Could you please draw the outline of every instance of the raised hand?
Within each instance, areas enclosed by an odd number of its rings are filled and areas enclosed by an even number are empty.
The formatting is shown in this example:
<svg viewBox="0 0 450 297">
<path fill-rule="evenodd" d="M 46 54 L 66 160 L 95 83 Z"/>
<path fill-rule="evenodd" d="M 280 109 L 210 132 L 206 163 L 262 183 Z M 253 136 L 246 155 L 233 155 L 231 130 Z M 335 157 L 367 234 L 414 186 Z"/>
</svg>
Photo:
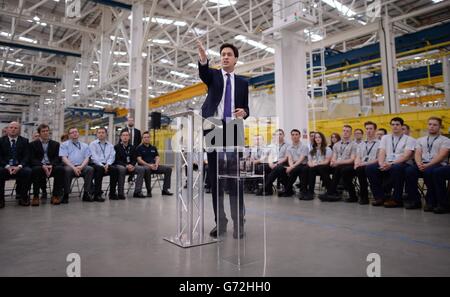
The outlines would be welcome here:
<svg viewBox="0 0 450 297">
<path fill-rule="evenodd" d="M 197 44 L 199 55 L 200 62 L 203 64 L 207 62 L 207 56 L 206 51 L 202 44 L 200 40 L 197 40 Z"/>
</svg>

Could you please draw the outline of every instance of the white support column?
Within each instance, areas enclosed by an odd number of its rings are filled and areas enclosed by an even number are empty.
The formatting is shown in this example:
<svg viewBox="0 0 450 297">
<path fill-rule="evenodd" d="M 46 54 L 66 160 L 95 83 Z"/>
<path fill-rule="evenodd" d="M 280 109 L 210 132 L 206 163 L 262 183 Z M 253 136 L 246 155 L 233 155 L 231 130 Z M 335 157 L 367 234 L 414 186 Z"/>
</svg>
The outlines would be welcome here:
<svg viewBox="0 0 450 297">
<path fill-rule="evenodd" d="M 135 123 L 136 128 L 143 130 L 147 126 L 146 121 L 148 121 L 148 114 L 144 115 L 142 110 L 138 111 L 144 105 L 142 104 L 148 105 L 147 98 L 143 101 L 143 70 L 142 47 L 143 25 L 144 5 L 142 1 L 133 4 L 131 26 L 131 43 L 130 47 L 131 51 L 130 55 L 129 80 L 129 99 L 127 108 L 129 109 L 131 115 L 134 115 Z"/>
<path fill-rule="evenodd" d="M 44 108 L 45 108 L 44 102 L 44 98 L 42 95 L 39 100 L 39 110 L 37 124 L 38 125 L 44 122 Z M 45 122 L 49 123 L 48 122 L 48 118 Z"/>
<path fill-rule="evenodd" d="M 115 144 L 114 139 L 115 132 L 114 125 L 114 115 L 112 114 L 108 114 L 108 141 L 113 144 L 114 142 Z"/>
<path fill-rule="evenodd" d="M 384 16 L 380 21 L 380 27 L 379 31 L 380 41 L 381 66 L 384 95 L 384 113 L 398 113 L 400 110 L 399 101 L 397 97 L 397 88 L 398 84 L 397 73 L 395 41 L 393 33 L 393 28 L 388 16 Z"/>
<path fill-rule="evenodd" d="M 298 35 L 293 32 L 283 30 L 281 33 L 281 40 L 277 43 L 275 53 L 275 70 L 276 92 L 276 111 L 279 121 L 280 128 L 284 129 L 287 134 L 292 129 L 299 129 L 303 133 L 308 131 L 308 107 L 307 88 L 306 65 L 306 46 L 305 41 L 299 39 Z"/>
<path fill-rule="evenodd" d="M 80 88 L 79 88 L 81 96 L 85 95 L 88 91 L 87 87 L 89 78 L 89 69 L 92 61 L 89 49 L 90 45 L 90 39 L 88 33 L 82 33 L 81 50 L 81 55 L 82 53 L 81 59 L 80 76 L 79 74 L 80 80 Z"/>
<path fill-rule="evenodd" d="M 85 143 L 89 143 L 89 123 L 87 120 L 85 123 L 85 130 L 84 141 Z"/>
<path fill-rule="evenodd" d="M 447 108 L 450 108 L 450 60 L 450 56 L 444 56 L 442 62 L 442 69 L 444 81 L 445 99 Z"/>
<path fill-rule="evenodd" d="M 111 42 L 109 34 L 109 30 L 111 26 L 112 21 L 112 13 L 109 7 L 104 6 L 106 7 L 102 7 L 103 11 L 102 12 L 101 27 L 102 31 L 101 36 L 101 49 L 99 65 L 100 66 L 99 85 L 102 86 L 107 82 L 108 78 L 108 64 L 110 57 L 112 53 L 110 53 L 111 49 Z"/>
<path fill-rule="evenodd" d="M 62 92 L 63 86 L 62 82 L 59 82 L 57 88 L 57 93 L 55 101 L 55 117 L 57 117 L 56 121 L 56 125 L 54 127 L 55 130 L 53 134 L 53 140 L 58 141 L 59 141 L 61 136 L 65 133 L 64 130 L 65 129 L 64 124 L 64 114 L 65 110 L 64 95 Z"/>
<path fill-rule="evenodd" d="M 67 57 L 66 60 L 65 71 L 64 75 L 65 95 L 65 106 L 69 106 L 72 104 L 73 100 L 73 89 L 74 75 L 73 70 L 74 72 L 75 59 L 72 57 Z"/>
</svg>

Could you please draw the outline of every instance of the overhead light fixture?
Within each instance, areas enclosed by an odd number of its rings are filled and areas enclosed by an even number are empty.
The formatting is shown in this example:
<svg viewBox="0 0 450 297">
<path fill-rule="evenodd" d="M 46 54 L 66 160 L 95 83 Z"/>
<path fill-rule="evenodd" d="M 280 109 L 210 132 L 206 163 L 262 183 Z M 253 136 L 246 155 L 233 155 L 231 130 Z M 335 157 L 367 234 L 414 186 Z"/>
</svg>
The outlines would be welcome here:
<svg viewBox="0 0 450 297">
<path fill-rule="evenodd" d="M 188 66 L 194 68 L 198 68 L 198 65 L 194 63 L 189 63 Z"/>
<path fill-rule="evenodd" d="M 164 80 L 157 80 L 157 82 L 165 85 L 168 85 L 176 87 L 181 88 L 185 87 L 185 85 L 175 83 Z"/>
<path fill-rule="evenodd" d="M 161 39 L 150 39 L 151 42 L 159 44 L 167 44 L 171 42 L 169 40 Z"/>
<path fill-rule="evenodd" d="M 227 7 L 233 5 L 235 5 L 237 2 L 237 0 L 209 0 L 208 2 L 215 4 L 220 7 Z"/>
<path fill-rule="evenodd" d="M 235 38 L 235 39 L 253 46 L 254 47 L 267 51 L 271 53 L 274 53 L 275 51 L 274 49 L 267 46 L 260 42 L 259 42 L 249 39 L 246 37 L 242 35 L 237 35 Z"/>
<path fill-rule="evenodd" d="M 330 6 L 334 8 L 342 14 L 347 17 L 351 17 L 357 14 L 347 6 L 336 0 L 322 0 L 322 2 L 323 2 Z"/>
<path fill-rule="evenodd" d="M 181 72 L 175 71 L 170 71 L 170 75 L 171 74 L 184 78 L 187 78 L 191 76 L 189 75 Z"/>
</svg>

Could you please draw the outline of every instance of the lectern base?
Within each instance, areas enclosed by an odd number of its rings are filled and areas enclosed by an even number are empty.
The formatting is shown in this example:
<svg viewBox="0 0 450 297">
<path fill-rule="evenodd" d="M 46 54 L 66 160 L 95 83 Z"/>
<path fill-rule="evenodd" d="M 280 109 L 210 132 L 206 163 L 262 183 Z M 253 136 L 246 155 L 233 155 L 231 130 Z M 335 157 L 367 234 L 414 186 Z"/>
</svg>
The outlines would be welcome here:
<svg viewBox="0 0 450 297">
<path fill-rule="evenodd" d="M 187 237 L 185 239 L 183 235 L 181 238 L 177 236 L 173 236 L 169 237 L 164 237 L 163 239 L 171 243 L 183 248 L 187 248 L 204 245 L 216 243 L 220 240 L 218 240 L 214 238 L 201 238 L 197 236 L 193 238 L 194 239 L 190 242 Z"/>
</svg>

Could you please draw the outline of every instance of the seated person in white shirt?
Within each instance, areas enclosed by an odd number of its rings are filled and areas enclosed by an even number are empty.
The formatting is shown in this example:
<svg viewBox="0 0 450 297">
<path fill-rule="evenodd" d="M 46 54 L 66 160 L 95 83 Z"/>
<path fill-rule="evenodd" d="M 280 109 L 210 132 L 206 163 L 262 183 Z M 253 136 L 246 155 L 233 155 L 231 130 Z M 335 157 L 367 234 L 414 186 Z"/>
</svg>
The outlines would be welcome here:
<svg viewBox="0 0 450 297">
<path fill-rule="evenodd" d="M 316 132 L 313 138 L 313 146 L 308 155 L 308 189 L 307 194 L 300 198 L 300 200 L 314 200 L 314 192 L 316 181 L 316 176 L 319 175 L 322 180 L 327 192 L 329 191 L 331 183 L 330 174 L 330 166 L 329 166 L 332 156 L 332 150 L 327 144 L 326 138 L 322 132 Z"/>
<path fill-rule="evenodd" d="M 102 184 L 103 176 L 109 175 L 113 176 L 117 176 L 118 172 L 117 167 L 112 166 L 115 160 L 115 150 L 113 145 L 106 140 L 107 136 L 107 129 L 103 127 L 96 129 L 96 135 L 97 139 L 91 142 L 89 146 L 91 153 L 91 161 L 90 165 L 94 168 L 94 201 L 103 202 L 106 200 L 102 196 Z M 114 198 L 114 192 L 110 190 L 110 198 Z"/>
<path fill-rule="evenodd" d="M 330 164 L 333 171 L 333 176 L 329 191 L 326 193 L 319 195 L 319 199 L 322 201 L 334 202 L 342 199 L 341 195 L 337 191 L 338 185 L 342 177 L 345 190 L 349 192 L 349 198 L 344 201 L 349 202 L 356 202 L 358 201 L 353 181 L 355 173 L 354 166 L 354 161 L 356 157 L 356 150 L 357 146 L 355 142 L 351 141 L 352 129 L 351 125 L 344 125 L 343 130 L 342 139 L 333 146 L 333 155 Z"/>
<path fill-rule="evenodd" d="M 366 130 L 367 140 L 361 142 L 358 146 L 357 151 L 357 155 L 355 161 L 354 167 L 359 183 L 359 204 L 364 205 L 369 203 L 368 192 L 368 182 L 366 174 L 366 167 L 370 165 L 378 163 L 378 153 L 380 141 L 378 139 L 376 135 L 377 128 L 377 124 L 373 122 L 369 121 L 364 124 Z"/>
<path fill-rule="evenodd" d="M 416 165 L 408 167 L 406 170 L 406 189 L 408 194 L 408 198 L 405 202 L 405 209 L 418 209 L 422 208 L 420 195 L 418 191 L 418 181 L 419 177 L 423 178 L 427 188 L 426 197 L 426 205 L 424 208 L 425 211 L 432 211 L 439 206 L 433 183 L 435 169 L 447 165 L 448 149 L 448 144 L 450 140 L 446 137 L 440 134 L 440 130 L 442 127 L 442 119 L 435 117 L 428 118 L 428 135 L 417 139 L 415 154 Z"/>
<path fill-rule="evenodd" d="M 372 204 L 374 206 L 384 206 L 388 208 L 401 207 L 403 206 L 402 196 L 405 182 L 405 171 L 407 167 L 412 165 L 412 158 L 416 143 L 415 139 L 402 133 L 402 127 L 404 123 L 403 119 L 399 117 L 394 117 L 390 122 L 392 130 L 392 134 L 388 134 L 382 137 L 378 157 L 378 163 L 373 164 L 366 167 L 366 174 L 369 180 L 372 193 L 375 200 Z M 387 178 L 391 180 L 390 185 L 393 186 L 394 190 L 392 199 L 386 199 L 383 187 L 383 179 Z"/>
<path fill-rule="evenodd" d="M 273 195 L 273 188 L 272 190 L 273 183 L 276 179 L 282 177 L 286 170 L 287 160 L 288 158 L 287 153 L 287 149 L 289 145 L 284 141 L 284 130 L 278 128 L 273 135 L 273 141 L 272 150 L 269 150 L 268 163 L 269 170 L 265 171 L 265 183 L 262 189 L 258 190 L 257 196 L 266 195 Z"/>
<path fill-rule="evenodd" d="M 77 128 L 72 127 L 68 129 L 69 139 L 60 145 L 59 155 L 62 159 L 65 171 L 64 178 L 64 196 L 61 203 L 68 203 L 69 196 L 72 178 L 75 176 L 78 177 L 82 176 L 84 179 L 84 188 L 83 201 L 92 202 L 93 198 L 91 194 L 92 179 L 94 173 L 94 169 L 88 165 L 91 154 L 88 144 L 78 141 L 79 133 Z"/>
</svg>

